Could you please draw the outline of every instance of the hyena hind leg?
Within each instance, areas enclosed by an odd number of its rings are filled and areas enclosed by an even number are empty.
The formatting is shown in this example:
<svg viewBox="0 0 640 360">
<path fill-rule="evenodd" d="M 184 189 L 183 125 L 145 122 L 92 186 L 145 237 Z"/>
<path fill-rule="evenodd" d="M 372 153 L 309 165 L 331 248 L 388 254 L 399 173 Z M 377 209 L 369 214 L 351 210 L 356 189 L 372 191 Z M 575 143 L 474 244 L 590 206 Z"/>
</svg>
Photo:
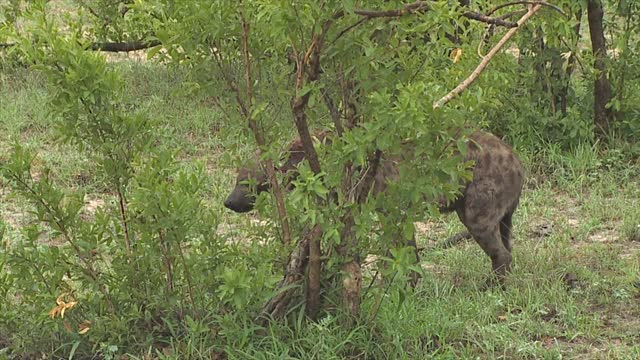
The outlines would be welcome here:
<svg viewBox="0 0 640 360">
<path fill-rule="evenodd" d="M 470 229 L 470 231 L 476 241 L 487 255 L 490 257 L 492 264 L 492 274 L 495 278 L 490 279 L 488 285 L 493 285 L 493 280 L 496 279 L 499 285 L 504 288 L 504 284 L 507 272 L 510 270 L 512 259 L 511 254 L 503 244 L 500 230 L 498 225 L 483 231 L 474 231 Z"/>
</svg>

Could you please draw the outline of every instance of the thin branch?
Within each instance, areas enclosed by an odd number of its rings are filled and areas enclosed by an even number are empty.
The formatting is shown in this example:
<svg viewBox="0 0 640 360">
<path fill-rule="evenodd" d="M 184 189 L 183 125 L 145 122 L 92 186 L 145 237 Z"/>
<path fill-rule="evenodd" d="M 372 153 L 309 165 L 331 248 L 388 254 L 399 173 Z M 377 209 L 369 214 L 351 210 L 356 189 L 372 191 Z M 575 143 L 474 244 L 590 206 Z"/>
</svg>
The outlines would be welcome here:
<svg viewBox="0 0 640 360">
<path fill-rule="evenodd" d="M 367 21 L 371 19 L 369 16 L 365 16 L 363 17 L 353 24 L 340 31 L 338 35 L 333 39 L 332 44 L 334 43 L 341 37 L 346 33 Z"/>
<path fill-rule="evenodd" d="M 538 4 L 529 9 L 527 13 L 517 22 L 518 27 L 509 29 L 503 37 L 491 50 L 483 59 L 469 77 L 462 82 L 453 90 L 438 101 L 434 102 L 433 107 L 435 109 L 442 106 L 461 93 L 477 79 L 481 73 L 488 65 L 490 61 L 517 31 L 519 27 L 523 24 L 543 6 Z"/>
<path fill-rule="evenodd" d="M 339 137 L 343 135 L 344 129 L 340 120 L 340 111 L 336 106 L 333 100 L 326 89 L 324 88 L 320 90 L 325 104 L 329 110 L 332 120 L 336 129 L 337 134 Z"/>
<path fill-rule="evenodd" d="M 215 46 L 214 42 L 211 50 L 213 57 L 221 73 L 229 88 L 235 95 L 241 113 L 243 117 L 248 118 L 250 114 L 242 98 L 238 88 L 235 83 L 233 79 L 229 73 L 224 66 L 224 62 L 220 53 L 219 47 Z"/>
<path fill-rule="evenodd" d="M 520 10 L 516 10 L 499 16 L 498 19 L 507 19 L 516 16 L 521 16 L 527 12 L 527 10 L 526 9 L 522 9 Z"/>
<path fill-rule="evenodd" d="M 104 16 L 104 17 L 97 13 L 92 7 L 85 3 L 86 2 L 82 0 L 78 1 L 80 5 L 88 10 L 90 14 L 91 14 L 98 19 L 102 20 L 103 22 L 103 28 L 107 26 L 111 21 L 111 20 L 108 16 Z"/>
<path fill-rule="evenodd" d="M 555 5 L 549 3 L 545 1 L 532 1 L 522 0 L 520 1 L 514 1 L 502 4 L 496 6 L 487 13 L 487 16 L 490 16 L 498 10 L 507 7 L 517 5 L 540 5 L 549 7 L 566 17 L 567 15 L 562 9 Z"/>
</svg>

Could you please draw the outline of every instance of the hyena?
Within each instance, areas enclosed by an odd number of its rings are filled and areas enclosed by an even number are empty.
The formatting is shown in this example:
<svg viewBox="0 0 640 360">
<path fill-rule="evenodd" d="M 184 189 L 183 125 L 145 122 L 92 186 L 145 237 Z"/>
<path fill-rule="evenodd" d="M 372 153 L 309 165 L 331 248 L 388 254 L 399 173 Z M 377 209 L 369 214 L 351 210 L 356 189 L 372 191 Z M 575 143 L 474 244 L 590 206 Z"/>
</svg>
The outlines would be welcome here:
<svg viewBox="0 0 640 360">
<path fill-rule="evenodd" d="M 524 170 L 521 162 L 510 147 L 494 135 L 481 131 L 474 131 L 467 140 L 467 150 L 463 160 L 474 162 L 471 180 L 463 184 L 462 189 L 458 197 L 452 202 L 439 201 L 441 213 L 456 212 L 460 220 L 474 239 L 491 259 L 492 269 L 500 285 L 504 286 L 505 275 L 509 271 L 512 261 L 511 249 L 512 251 L 511 237 L 512 217 L 518 205 L 524 181 Z M 239 168 L 235 187 L 224 203 L 225 207 L 237 212 L 246 212 L 252 210 L 256 196 L 261 192 L 270 190 L 266 173 L 259 169 Z M 385 160 L 374 178 L 373 192 L 382 192 L 386 188 L 385 183 L 397 177 L 398 173 L 393 161 Z M 295 171 L 296 166 L 304 160 L 304 152 L 299 138 L 289 146 L 287 161 L 278 170 L 282 172 Z M 250 177 L 256 181 L 257 187 L 253 193 L 246 183 Z M 322 137 L 327 136 L 323 132 Z"/>
</svg>

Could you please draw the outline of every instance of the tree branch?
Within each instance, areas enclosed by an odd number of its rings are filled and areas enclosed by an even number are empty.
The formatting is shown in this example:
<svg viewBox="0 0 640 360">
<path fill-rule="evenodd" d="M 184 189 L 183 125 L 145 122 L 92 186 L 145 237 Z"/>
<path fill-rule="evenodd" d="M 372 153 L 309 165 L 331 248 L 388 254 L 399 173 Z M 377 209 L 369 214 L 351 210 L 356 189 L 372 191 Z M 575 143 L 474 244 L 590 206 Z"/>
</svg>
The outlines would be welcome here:
<svg viewBox="0 0 640 360">
<path fill-rule="evenodd" d="M 92 43 L 89 48 L 94 51 L 117 52 L 128 52 L 142 50 L 161 45 L 161 42 L 157 40 L 152 40 L 150 41 L 143 41 L 121 42 L 100 42 Z"/>
<path fill-rule="evenodd" d="M 478 21 L 492 25 L 502 26 L 508 28 L 514 28 L 518 26 L 518 24 L 499 18 L 492 18 L 486 15 L 480 13 L 474 12 L 466 12 L 462 15 L 467 18 Z"/>
<path fill-rule="evenodd" d="M 518 27 L 509 29 L 507 33 L 503 37 L 482 60 L 469 77 L 462 82 L 453 90 L 438 101 L 434 102 L 433 107 L 435 109 L 442 106 L 461 93 L 477 79 L 481 73 L 488 65 L 490 61 L 507 42 L 515 33 L 522 24 L 523 24 L 543 6 L 538 4 L 530 8 L 526 14 L 517 22 Z"/>
<path fill-rule="evenodd" d="M 562 9 L 555 5 L 549 3 L 545 1 L 529 1 L 524 0 L 520 1 L 514 1 L 498 5 L 491 9 L 487 14 L 488 17 L 498 10 L 509 6 L 520 5 L 540 5 L 549 7 L 558 12 L 564 16 L 568 16 Z"/>
<path fill-rule="evenodd" d="M 161 42 L 157 40 L 152 40 L 148 41 L 142 40 L 137 41 L 123 42 L 97 42 L 91 43 L 88 47 L 88 49 L 93 51 L 116 52 L 129 52 L 133 51 L 144 50 L 150 48 L 161 45 Z M 0 49 L 5 49 L 13 47 L 19 45 L 16 43 L 0 43 Z"/>
<path fill-rule="evenodd" d="M 317 154 L 313 146 L 313 142 L 309 130 L 305 111 L 309 100 L 310 93 L 308 92 L 301 96 L 297 96 L 304 86 L 305 80 L 304 74 L 308 63 L 307 79 L 311 82 L 318 80 L 320 69 L 320 53 L 328 30 L 333 23 L 333 19 L 325 21 L 323 25 L 322 33 L 313 35 L 311 44 L 303 57 L 299 62 L 296 79 L 296 94 L 292 100 L 292 107 L 295 124 L 302 142 L 306 157 L 309 162 L 312 171 L 316 174 L 320 173 L 321 169 Z"/>
</svg>

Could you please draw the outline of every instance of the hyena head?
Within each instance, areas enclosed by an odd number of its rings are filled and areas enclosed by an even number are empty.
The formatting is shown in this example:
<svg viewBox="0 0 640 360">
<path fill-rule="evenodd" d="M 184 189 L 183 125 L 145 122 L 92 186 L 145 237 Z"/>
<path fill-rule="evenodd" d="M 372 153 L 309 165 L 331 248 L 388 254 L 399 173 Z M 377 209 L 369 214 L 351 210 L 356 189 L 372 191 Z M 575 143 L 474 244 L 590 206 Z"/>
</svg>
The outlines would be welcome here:
<svg viewBox="0 0 640 360">
<path fill-rule="evenodd" d="M 251 211 L 254 207 L 256 196 L 265 191 L 268 191 L 270 187 L 267 174 L 263 170 L 259 168 L 242 167 L 238 169 L 235 186 L 231 193 L 228 196 L 224 203 L 225 207 L 237 213 L 243 213 Z"/>
</svg>

